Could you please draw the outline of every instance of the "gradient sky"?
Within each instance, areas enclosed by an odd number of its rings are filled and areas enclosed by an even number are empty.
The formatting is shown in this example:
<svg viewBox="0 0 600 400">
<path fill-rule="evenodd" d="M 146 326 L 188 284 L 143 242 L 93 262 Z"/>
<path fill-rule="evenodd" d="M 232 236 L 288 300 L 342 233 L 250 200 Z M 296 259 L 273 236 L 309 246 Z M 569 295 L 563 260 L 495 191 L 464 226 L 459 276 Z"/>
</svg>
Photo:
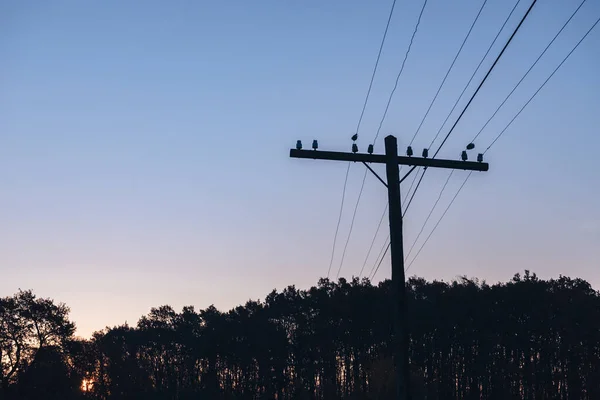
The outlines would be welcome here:
<svg viewBox="0 0 600 400">
<path fill-rule="evenodd" d="M 327 273 L 346 163 L 289 159 L 289 149 L 301 138 L 307 148 L 316 137 L 322 149 L 349 150 L 389 10 L 392 1 L 325 0 L 191 1 L 4 1 L 0 1 L 0 296 L 12 295 L 20 288 L 69 304 L 80 336 L 127 320 L 132 325 L 154 305 L 228 308 L 292 284 L 307 288 Z M 583 278 L 600 289 L 600 168 L 596 157 L 600 141 L 600 29 L 596 28 L 486 156 L 491 171 L 474 174 L 408 274 L 447 280 L 463 274 L 494 282 L 507 280 L 527 268 L 547 279 L 562 274 Z M 385 134 L 398 136 L 402 151 L 414 133 L 482 1 L 430 0 L 376 147 L 380 152 Z M 439 156 L 457 159 L 462 150 L 576 7 L 580 1 L 540 0 Z M 427 146 L 515 2 L 489 0 L 462 54 L 416 140 L 416 149 Z M 363 149 L 373 140 L 422 2 L 399 0 L 360 133 L 359 145 Z M 589 1 L 503 109 L 475 143 L 483 150 L 600 15 L 600 2 Z M 386 201 L 386 191 L 374 177 L 368 176 L 341 276 L 358 275 Z M 405 220 L 405 248 L 411 246 L 448 173 L 431 170 Z M 336 272 L 365 168 L 352 165 L 334 268 Z M 456 171 L 423 239 L 462 181 L 466 172 Z M 492 53 L 494 57 L 529 5 L 523 0 Z M 366 267 L 370 269 L 387 233 L 386 221 Z M 384 264 L 375 280 L 390 277 L 389 264 Z"/>
</svg>

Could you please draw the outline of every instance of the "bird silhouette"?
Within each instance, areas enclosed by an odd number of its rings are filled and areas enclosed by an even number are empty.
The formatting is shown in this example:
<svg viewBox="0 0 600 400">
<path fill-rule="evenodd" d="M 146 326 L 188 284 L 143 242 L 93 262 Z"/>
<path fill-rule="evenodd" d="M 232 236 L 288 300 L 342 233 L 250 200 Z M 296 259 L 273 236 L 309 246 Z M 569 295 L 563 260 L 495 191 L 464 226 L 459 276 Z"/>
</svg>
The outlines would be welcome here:
<svg viewBox="0 0 600 400">
<path fill-rule="evenodd" d="M 358 137 L 358 134 L 356 133 L 351 137 L 352 141 L 356 141 Z"/>
</svg>

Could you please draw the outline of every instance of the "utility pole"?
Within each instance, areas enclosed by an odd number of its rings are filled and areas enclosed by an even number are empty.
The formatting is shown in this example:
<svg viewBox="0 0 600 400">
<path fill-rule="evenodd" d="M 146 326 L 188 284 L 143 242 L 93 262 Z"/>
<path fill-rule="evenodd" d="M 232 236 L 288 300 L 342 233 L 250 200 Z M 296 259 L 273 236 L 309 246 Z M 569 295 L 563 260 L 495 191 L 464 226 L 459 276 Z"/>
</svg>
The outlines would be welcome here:
<svg viewBox="0 0 600 400">
<path fill-rule="evenodd" d="M 400 184 L 417 166 L 476 171 L 487 171 L 489 167 L 488 163 L 483 163 L 483 156 L 479 154 L 475 163 L 467 161 L 467 151 L 462 151 L 462 161 L 433 159 L 428 158 L 428 149 L 423 150 L 423 157 L 412 157 L 412 147 L 407 147 L 407 156 L 398 156 L 397 139 L 391 135 L 385 138 L 385 155 L 373 154 L 373 146 L 369 145 L 367 154 L 359 152 L 355 143 L 352 147 L 352 153 L 319 151 L 317 140 L 313 141 L 312 150 L 302 150 L 301 140 L 297 142 L 296 149 L 290 149 L 290 157 L 295 158 L 341 161 L 361 162 L 387 187 L 389 207 L 391 265 L 392 269 L 392 292 L 393 300 L 392 309 L 394 314 L 393 329 L 393 358 L 396 377 L 397 400 L 411 400 L 410 387 L 409 341 L 405 295 L 405 284 L 403 242 L 403 228 L 400 189 Z M 386 165 L 387 184 L 369 167 L 368 163 L 377 163 Z M 399 165 L 414 166 L 401 180 L 399 174 Z M 469 144 L 466 149 L 472 149 L 475 145 Z"/>
</svg>

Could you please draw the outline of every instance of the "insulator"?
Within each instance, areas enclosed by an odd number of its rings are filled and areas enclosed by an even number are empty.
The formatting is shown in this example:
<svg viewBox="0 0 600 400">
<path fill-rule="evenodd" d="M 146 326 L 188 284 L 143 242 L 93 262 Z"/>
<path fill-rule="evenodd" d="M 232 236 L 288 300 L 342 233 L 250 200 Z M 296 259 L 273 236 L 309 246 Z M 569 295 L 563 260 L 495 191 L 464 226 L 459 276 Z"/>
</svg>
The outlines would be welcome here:
<svg viewBox="0 0 600 400">
<path fill-rule="evenodd" d="M 373 145 L 374 144 L 369 144 L 368 147 L 368 153 L 371 154 L 372 154 L 374 150 Z"/>
<path fill-rule="evenodd" d="M 483 154 L 481 153 L 479 153 L 477 157 L 477 161 L 479 162 L 483 162 Z"/>
<path fill-rule="evenodd" d="M 302 144 L 301 140 L 297 140 L 296 147 L 297 150 L 301 150 L 302 148 Z"/>
<path fill-rule="evenodd" d="M 313 150 L 317 150 L 318 148 L 318 142 L 317 140 L 313 140 L 312 146 Z"/>
<path fill-rule="evenodd" d="M 358 137 L 358 135 L 356 132 L 351 138 L 352 141 L 356 141 Z"/>
<path fill-rule="evenodd" d="M 428 156 L 428 149 L 424 148 L 426 149 L 423 149 L 422 156 L 423 158 L 427 158 Z"/>
<path fill-rule="evenodd" d="M 463 161 L 467 161 L 468 157 L 466 150 L 463 150 L 461 154 L 461 157 Z"/>
<path fill-rule="evenodd" d="M 353 142 L 352 147 L 352 151 L 353 153 L 357 153 L 358 152 L 358 148 L 355 142 L 354 144 Z"/>
<path fill-rule="evenodd" d="M 411 146 L 408 146 L 407 149 L 406 153 L 409 157 L 413 155 L 413 150 Z"/>
<path fill-rule="evenodd" d="M 471 150 L 475 148 L 475 144 L 473 143 L 469 143 L 466 147 L 467 150 Z"/>
</svg>

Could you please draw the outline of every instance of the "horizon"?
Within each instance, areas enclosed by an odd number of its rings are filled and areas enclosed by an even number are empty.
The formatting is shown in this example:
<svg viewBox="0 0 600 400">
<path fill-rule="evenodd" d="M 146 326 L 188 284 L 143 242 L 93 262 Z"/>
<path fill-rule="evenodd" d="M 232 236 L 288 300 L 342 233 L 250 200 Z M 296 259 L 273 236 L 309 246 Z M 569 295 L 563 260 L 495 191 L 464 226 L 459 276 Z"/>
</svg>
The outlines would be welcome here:
<svg viewBox="0 0 600 400">
<path fill-rule="evenodd" d="M 394 350 L 394 312 L 395 282 L 388 280 L 374 287 L 367 281 L 335 282 L 321 281 L 318 286 L 307 291 L 290 288 L 267 296 L 264 303 L 251 302 L 225 313 L 212 308 L 197 310 L 187 307 L 179 312 L 168 306 L 155 307 L 134 326 L 117 326 L 98 333 L 88 341 L 74 336 L 75 325 L 68 318 L 68 308 L 49 299 L 37 298 L 30 290 L 0 299 L 3 344 L 2 393 L 8 399 L 41 398 L 98 399 L 145 398 L 168 399 L 216 398 L 283 399 L 314 398 L 318 400 L 352 398 L 365 400 L 402 398 L 395 389 L 403 386 L 415 400 L 429 398 L 527 398 L 534 394 L 546 398 L 558 395 L 593 400 L 600 396 L 600 387 L 592 384 L 600 372 L 600 294 L 585 281 L 565 277 L 546 281 L 526 270 L 503 285 L 483 286 L 465 278 L 453 283 L 427 282 L 423 279 L 409 280 L 405 299 L 409 306 L 402 322 L 409 329 L 410 341 L 406 347 L 408 366 L 401 368 L 394 367 L 394 360 L 400 357 Z M 560 368 L 566 364 L 575 365 L 580 368 Z M 24 355 L 24 361 L 10 355 Z"/>
<path fill-rule="evenodd" d="M 66 303 L 84 338 L 107 326 L 136 320 L 158 305 L 232 308 L 248 299 L 262 299 L 274 288 L 308 288 L 329 270 L 347 164 L 291 159 L 288 151 L 301 139 L 306 149 L 317 138 L 320 150 L 349 151 L 392 2 L 370 3 L 348 1 L 285 3 L 267 0 L 250 5 L 240 0 L 227 4 L 145 2 L 143 7 L 115 2 L 63 4 L 8 2 L 0 4 L 0 50 L 6 59 L 0 66 L 0 255 L 0 298 L 22 289 Z M 529 269 L 543 279 L 565 276 L 578 277 L 600 289 L 600 207 L 600 172 L 595 159 L 600 121 L 600 31 L 595 28 L 485 156 L 490 172 L 474 173 L 406 275 L 447 281 L 462 275 L 492 282 L 507 282 L 517 272 Z M 426 7 L 374 152 L 381 154 L 385 135 L 397 135 L 400 155 L 404 153 L 483 1 L 469 0 L 458 4 L 430 1 Z M 550 0 L 538 2 L 439 156 L 459 160 L 461 152 L 580 3 Z M 352 164 L 330 278 L 358 275 L 364 265 L 370 270 L 387 234 L 387 219 L 373 239 L 388 197 L 375 177 L 368 174 L 348 245 L 344 251 L 365 167 Z M 416 155 L 428 146 L 515 1 L 489 1 L 413 144 Z M 397 4 L 357 141 L 361 152 L 373 141 L 423 3 Z M 474 144 L 476 153 L 485 149 L 600 15 L 600 3 L 587 2 Z M 446 181 L 447 171 L 429 171 L 404 221 L 405 251 L 410 249 Z M 464 96 L 470 95 L 529 5 L 521 2 Z M 456 171 L 414 250 L 411 260 L 464 180 L 465 171 Z M 389 253 L 372 284 L 390 277 Z M 403 202 L 412 180 L 401 187 Z M 443 135 L 457 114 L 456 110 L 442 131 Z"/>
<path fill-rule="evenodd" d="M 213 303 L 203 307 L 198 307 L 193 304 L 185 304 L 178 307 L 174 307 L 170 304 L 161 304 L 151 305 L 146 312 L 133 321 L 126 320 L 112 325 L 108 325 L 98 329 L 95 329 L 84 335 L 78 332 L 77 321 L 72 321 L 75 325 L 75 337 L 83 339 L 90 340 L 95 333 L 113 329 L 120 326 L 137 327 L 140 320 L 148 315 L 152 310 L 164 306 L 172 307 L 175 312 L 178 312 L 186 307 L 191 306 L 198 312 L 209 307 L 214 307 L 219 311 L 225 313 L 233 311 L 238 307 L 243 307 L 249 302 L 256 302 L 260 304 L 264 304 L 269 294 L 273 292 L 281 293 L 284 290 L 290 287 L 294 287 L 300 291 L 307 291 L 318 286 L 321 280 L 326 278 L 323 277 L 318 279 L 317 283 L 308 287 L 297 287 L 297 285 L 291 284 L 281 288 L 275 288 L 260 298 L 249 298 L 245 301 L 227 308 L 216 307 Z M 470 277 L 458 275 L 455 278 L 448 280 L 441 279 L 425 280 L 427 282 L 441 282 L 445 283 L 460 282 L 463 278 L 473 282 L 478 286 L 485 285 L 493 286 L 505 284 L 511 281 L 516 276 L 524 277 L 528 273 L 539 278 L 535 271 L 525 270 L 514 273 L 512 277 L 506 281 L 489 282 L 474 276 Z M 558 275 L 560 276 L 547 278 L 548 281 L 555 280 L 563 277 L 573 279 L 579 279 L 576 277 L 571 277 L 567 275 Z M 343 279 L 349 282 L 358 277 L 349 278 L 341 277 L 337 280 L 333 280 L 329 279 L 330 282 L 338 283 Z M 416 275 L 407 276 L 407 282 L 412 279 L 425 279 Z M 70 308 L 69 304 L 63 302 L 58 299 L 51 299 L 60 304 L 64 304 Z M 375 282 L 370 281 L 370 284 L 376 287 L 384 281 Z M 593 290 L 600 294 L 600 290 L 594 287 L 590 284 Z M 35 291 L 31 289 L 26 289 L 18 288 L 24 291 L 31 290 L 35 296 Z M 369 277 L 364 277 L 359 280 L 363 282 Z M 385 281 L 391 281 L 386 278 Z"/>
</svg>

